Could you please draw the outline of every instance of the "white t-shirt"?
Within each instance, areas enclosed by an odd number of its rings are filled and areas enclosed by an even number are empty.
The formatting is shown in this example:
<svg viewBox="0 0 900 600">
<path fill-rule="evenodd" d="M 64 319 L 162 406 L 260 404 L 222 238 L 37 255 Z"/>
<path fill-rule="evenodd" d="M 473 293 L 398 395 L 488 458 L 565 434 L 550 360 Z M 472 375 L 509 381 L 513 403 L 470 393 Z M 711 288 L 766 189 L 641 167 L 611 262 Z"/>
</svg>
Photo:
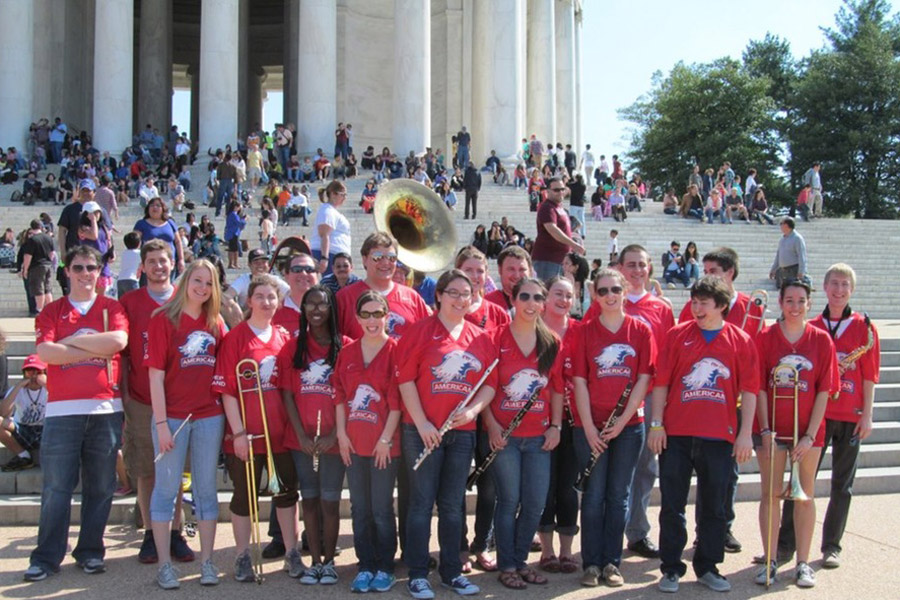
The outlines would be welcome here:
<svg viewBox="0 0 900 600">
<path fill-rule="evenodd" d="M 136 249 L 126 249 L 122 254 L 120 266 L 120 271 L 118 277 L 119 280 L 138 280 L 137 272 L 141 262 L 140 250 Z"/>
<path fill-rule="evenodd" d="M 594 157 L 592 152 L 586 150 L 582 154 L 581 158 L 583 163 L 586 167 L 593 167 L 594 163 Z"/>
<path fill-rule="evenodd" d="M 351 255 L 351 229 L 348 219 L 337 209 L 329 203 L 322 203 L 316 215 L 315 225 L 312 229 L 310 246 L 312 250 L 321 250 L 321 240 L 318 230 L 318 225 L 325 224 L 331 227 L 329 254 L 335 254 L 343 252 Z"/>
<path fill-rule="evenodd" d="M 45 413 L 48 395 L 46 386 L 38 390 L 30 390 L 24 387 L 19 391 L 14 400 L 14 420 L 16 424 L 34 426 L 43 424 Z M 11 394 L 14 388 L 11 388 L 7 395 Z"/>
<path fill-rule="evenodd" d="M 618 253 L 618 239 L 616 238 L 610 238 L 608 248 L 608 253 L 611 254 Z"/>
<path fill-rule="evenodd" d="M 249 273 L 244 273 L 236 278 L 229 287 L 237 293 L 236 299 L 241 309 L 247 309 L 247 294 L 252 275 Z M 269 274 L 276 278 L 283 297 L 290 293 L 290 286 L 275 274 Z"/>
<path fill-rule="evenodd" d="M 298 194 L 296 195 L 292 195 L 288 202 L 288 206 L 293 207 L 304 207 L 308 205 L 308 200 L 306 196 L 302 194 Z"/>
</svg>

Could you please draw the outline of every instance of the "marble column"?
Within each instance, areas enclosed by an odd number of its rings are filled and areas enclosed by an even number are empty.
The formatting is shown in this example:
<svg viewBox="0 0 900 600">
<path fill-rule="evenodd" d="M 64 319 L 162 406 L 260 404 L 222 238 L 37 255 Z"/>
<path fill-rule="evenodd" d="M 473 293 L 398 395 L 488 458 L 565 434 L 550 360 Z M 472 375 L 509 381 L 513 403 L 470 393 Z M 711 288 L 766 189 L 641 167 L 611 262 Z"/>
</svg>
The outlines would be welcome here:
<svg viewBox="0 0 900 600">
<path fill-rule="evenodd" d="M 394 35 L 393 149 L 399 155 L 407 155 L 410 150 L 420 153 L 431 143 L 431 0 L 394 0 L 394 14 L 395 24 L 402 24 L 402 35 Z"/>
<path fill-rule="evenodd" d="M 93 96 L 93 144 L 99 150 L 118 154 L 132 142 L 133 126 L 133 93 L 134 7 L 133 0 L 96 0 L 95 19 Z"/>
<path fill-rule="evenodd" d="M 581 47 L 582 25 L 582 14 L 583 8 L 579 0 L 576 5 L 575 14 L 574 36 L 575 48 L 574 74 L 575 86 L 575 134 L 573 145 L 580 159 L 581 154 L 584 150 L 584 144 L 587 142 L 583 139 L 582 122 L 582 85 L 581 81 L 582 73 L 582 51 Z"/>
<path fill-rule="evenodd" d="M 336 0 L 300 0 L 299 11 L 298 73 L 294 81 L 297 91 L 297 149 L 299 154 L 313 154 L 317 148 L 322 148 L 328 155 L 334 150 L 334 133 L 337 123 L 337 13 Z"/>
<path fill-rule="evenodd" d="M 266 78 L 266 73 L 260 66 L 254 66 L 250 68 L 247 78 L 247 104 L 245 113 L 247 134 L 252 131 L 256 123 L 262 124 L 263 103 L 265 95 L 263 85 Z"/>
<path fill-rule="evenodd" d="M 142 1 L 139 26 L 138 96 L 137 101 L 137 129 L 142 130 L 148 123 L 159 130 L 166 139 L 171 123 L 172 91 L 172 44 L 173 34 L 172 11 L 172 0 Z"/>
<path fill-rule="evenodd" d="M 29 136 L 28 129 L 31 122 L 39 118 L 32 114 L 33 88 L 33 66 L 32 37 L 34 30 L 34 7 L 31 0 L 10 0 L 0 3 L 0 104 L 3 108 L 3 114 L 0 120 L 0 147 L 15 146 L 23 157 L 28 157 L 27 141 Z"/>
<path fill-rule="evenodd" d="M 199 138 L 199 118 L 200 78 L 199 67 L 196 65 L 188 65 L 187 73 L 190 77 L 191 104 L 190 111 L 190 126 L 189 124 L 190 139 L 195 143 Z"/>
<path fill-rule="evenodd" d="M 284 23 L 283 32 L 284 38 L 283 69 L 282 73 L 283 89 L 283 122 L 288 123 L 297 123 L 297 101 L 296 97 L 297 89 L 299 27 L 299 0 L 285 0 L 284 7 Z"/>
<path fill-rule="evenodd" d="M 522 48 L 521 37 L 521 11 L 526 10 L 524 0 L 496 0 L 489 2 L 475 2 L 473 56 L 479 59 L 473 63 L 473 122 L 470 131 L 472 138 L 471 157 L 477 164 L 481 164 L 493 149 L 499 157 L 510 158 L 515 157 L 523 133 L 521 129 L 523 107 L 521 103 L 523 81 L 521 75 Z"/>
<path fill-rule="evenodd" d="M 238 70 L 238 122 L 237 129 L 239 138 L 246 140 L 251 126 L 249 114 L 249 88 L 252 84 L 253 79 L 251 69 L 251 50 L 249 42 L 249 20 L 250 6 L 248 0 L 239 0 L 239 22 L 238 55 L 239 59 Z"/>
<path fill-rule="evenodd" d="M 557 0 L 555 4 L 555 37 L 556 59 L 556 116 L 557 129 L 555 142 L 560 142 L 564 144 L 575 144 L 576 120 L 575 91 L 575 73 L 574 0 Z"/>
<path fill-rule="evenodd" d="M 238 120 L 238 79 L 239 61 L 238 50 L 239 28 L 239 0 L 202 0 L 201 11 L 200 67 L 201 74 L 199 89 L 199 146 L 204 149 L 222 147 L 229 143 L 236 148 Z"/>
<path fill-rule="evenodd" d="M 555 29 L 555 13 L 554 6 L 557 0 L 528 0 L 528 32 L 527 47 L 528 83 L 527 122 L 526 135 L 536 134 L 537 138 L 546 144 L 556 140 L 556 66 Z"/>
</svg>

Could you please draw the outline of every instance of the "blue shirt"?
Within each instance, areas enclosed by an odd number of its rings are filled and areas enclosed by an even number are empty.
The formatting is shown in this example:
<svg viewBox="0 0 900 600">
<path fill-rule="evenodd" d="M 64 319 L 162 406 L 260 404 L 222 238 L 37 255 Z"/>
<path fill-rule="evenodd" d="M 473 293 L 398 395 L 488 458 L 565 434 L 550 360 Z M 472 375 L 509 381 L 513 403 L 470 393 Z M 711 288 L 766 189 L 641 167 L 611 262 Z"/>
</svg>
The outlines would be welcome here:
<svg viewBox="0 0 900 600">
<path fill-rule="evenodd" d="M 135 223 L 133 230 L 142 233 L 142 245 L 153 239 L 161 239 L 169 244 L 172 252 L 172 256 L 177 258 L 178 255 L 174 245 L 177 233 L 177 228 L 174 222 L 170 219 L 165 223 L 159 226 L 154 226 L 145 219 L 141 219 Z"/>
<path fill-rule="evenodd" d="M 420 285 L 414 288 L 419 294 L 428 306 L 434 306 L 435 304 L 436 280 L 431 277 L 426 276 Z"/>
<path fill-rule="evenodd" d="M 240 216 L 238 212 L 233 211 L 228 213 L 226 221 L 224 236 L 225 241 L 227 242 L 233 238 L 240 237 L 242 231 L 246 224 L 246 220 Z"/>
</svg>

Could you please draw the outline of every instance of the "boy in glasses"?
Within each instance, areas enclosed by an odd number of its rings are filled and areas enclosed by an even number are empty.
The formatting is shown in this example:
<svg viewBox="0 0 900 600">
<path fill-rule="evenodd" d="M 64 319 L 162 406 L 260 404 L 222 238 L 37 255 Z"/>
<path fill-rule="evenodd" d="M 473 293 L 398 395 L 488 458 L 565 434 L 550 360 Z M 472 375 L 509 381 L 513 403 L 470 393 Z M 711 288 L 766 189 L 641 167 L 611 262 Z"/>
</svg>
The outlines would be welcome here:
<svg viewBox="0 0 900 600">
<path fill-rule="evenodd" d="M 290 290 L 284 298 L 283 304 L 276 313 L 273 319 L 273 324 L 281 326 L 290 333 L 292 339 L 298 336 L 302 299 L 307 290 L 319 283 L 319 274 L 316 268 L 315 261 L 310 254 L 302 253 L 292 257 L 287 270 L 286 277 Z"/>
<path fill-rule="evenodd" d="M 39 581 L 58 571 L 66 552 L 73 492 L 80 472 L 90 475 L 82 478 L 82 500 L 80 533 L 73 556 L 87 575 L 105 572 L 103 537 L 116 484 L 116 462 L 123 424 L 122 402 L 119 390 L 120 356 L 128 341 L 128 322 L 121 304 L 95 292 L 101 266 L 101 255 L 90 246 L 76 246 L 67 253 L 65 262 L 71 290 L 68 295 L 47 305 L 35 320 L 37 354 L 48 367 L 48 395 L 42 439 L 43 485 L 38 541 L 24 576 L 26 581 Z"/>
</svg>

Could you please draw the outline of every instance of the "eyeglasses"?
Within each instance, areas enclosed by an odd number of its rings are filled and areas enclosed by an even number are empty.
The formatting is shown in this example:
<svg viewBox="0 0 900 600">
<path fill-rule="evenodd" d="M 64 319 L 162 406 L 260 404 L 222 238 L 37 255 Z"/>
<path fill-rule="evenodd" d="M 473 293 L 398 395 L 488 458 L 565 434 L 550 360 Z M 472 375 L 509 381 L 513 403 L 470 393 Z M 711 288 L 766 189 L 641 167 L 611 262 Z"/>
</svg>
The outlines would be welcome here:
<svg viewBox="0 0 900 600">
<path fill-rule="evenodd" d="M 553 192 L 562 192 L 566 189 L 563 187 L 555 187 L 557 188 L 552 187 L 548 189 Z"/>
<path fill-rule="evenodd" d="M 290 273 L 305 273 L 310 274 L 316 272 L 316 268 L 314 266 L 304 265 L 293 265 L 289 268 Z"/>
<path fill-rule="evenodd" d="M 523 302 L 527 302 L 532 299 L 536 302 L 541 303 L 546 301 L 546 297 L 544 294 L 538 293 L 533 294 L 525 292 L 520 292 L 517 297 L 519 301 Z"/>
<path fill-rule="evenodd" d="M 397 254 L 393 253 L 375 252 L 369 255 L 370 259 L 377 263 L 384 259 L 386 259 L 393 263 L 397 262 Z"/>
<path fill-rule="evenodd" d="M 622 286 L 613 286 L 609 288 L 605 287 L 600 287 L 596 289 L 596 293 L 601 297 L 605 297 L 610 293 L 617 295 L 622 294 L 623 290 Z"/>
<path fill-rule="evenodd" d="M 99 266 L 95 264 L 84 265 L 80 264 L 76 264 L 74 265 L 70 265 L 69 268 L 72 272 L 77 273 L 82 273 L 86 271 L 89 273 L 93 273 L 99 270 Z"/>
<path fill-rule="evenodd" d="M 309 303 L 310 302 L 303 304 L 307 311 L 312 311 L 314 310 L 322 312 L 329 310 L 330 306 L 329 302 Z"/>
<path fill-rule="evenodd" d="M 463 291 L 452 289 L 448 289 L 443 291 L 443 293 L 453 299 L 460 299 L 467 300 L 471 299 L 472 295 L 472 291 Z"/>
<path fill-rule="evenodd" d="M 367 319 L 372 318 L 379 319 L 383 318 L 388 314 L 382 309 L 374 311 L 368 311 L 362 310 L 358 312 L 358 317 L 362 319 Z"/>
</svg>

